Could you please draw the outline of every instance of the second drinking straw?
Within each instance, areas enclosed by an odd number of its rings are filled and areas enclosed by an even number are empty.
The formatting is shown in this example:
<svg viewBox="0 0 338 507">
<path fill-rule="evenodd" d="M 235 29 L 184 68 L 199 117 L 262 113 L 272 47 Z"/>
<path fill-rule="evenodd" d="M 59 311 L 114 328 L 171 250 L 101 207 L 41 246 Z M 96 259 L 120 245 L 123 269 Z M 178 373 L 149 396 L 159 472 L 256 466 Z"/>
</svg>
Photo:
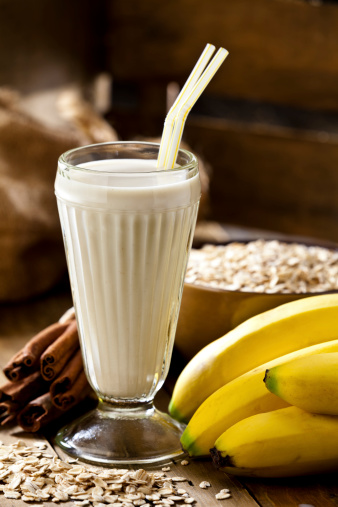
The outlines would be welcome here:
<svg viewBox="0 0 338 507">
<path fill-rule="evenodd" d="M 207 44 L 205 48 L 186 82 L 169 111 L 165 119 L 157 165 L 159 167 L 164 167 L 167 149 L 170 144 L 170 140 L 172 135 L 175 124 L 175 117 L 180 103 L 186 99 L 186 98 L 191 92 L 196 83 L 203 72 L 207 64 L 215 50 L 215 45 Z"/>
<path fill-rule="evenodd" d="M 209 44 L 208 43 L 185 84 L 175 102 L 167 115 L 164 126 L 161 142 L 157 166 L 161 168 L 170 169 L 174 167 L 186 119 L 190 111 L 225 59 L 228 55 L 228 51 L 221 47 L 204 71 L 204 69 L 216 47 Z"/>
</svg>

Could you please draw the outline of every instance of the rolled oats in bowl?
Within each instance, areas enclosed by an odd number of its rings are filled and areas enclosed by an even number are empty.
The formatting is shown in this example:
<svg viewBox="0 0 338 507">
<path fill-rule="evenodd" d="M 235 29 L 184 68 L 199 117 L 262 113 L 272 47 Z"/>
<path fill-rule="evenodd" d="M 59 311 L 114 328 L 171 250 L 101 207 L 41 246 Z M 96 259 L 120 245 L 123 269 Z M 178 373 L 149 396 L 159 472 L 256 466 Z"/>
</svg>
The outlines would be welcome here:
<svg viewBox="0 0 338 507">
<path fill-rule="evenodd" d="M 284 241 L 262 239 L 246 242 L 232 242 L 222 246 L 206 245 L 200 249 L 191 251 L 185 281 L 179 318 L 175 340 L 176 349 L 187 359 L 191 359 L 199 350 L 251 317 L 295 300 L 329 292 L 338 291 L 338 251 L 333 243 L 312 245 L 295 242 L 292 238 Z"/>
<path fill-rule="evenodd" d="M 274 294 L 284 294 L 319 293 L 338 290 L 338 251 L 320 246 L 308 246 L 303 244 L 273 240 L 258 240 L 245 243 L 233 242 L 223 246 L 206 245 L 198 250 L 191 250 L 185 282 L 191 284 L 225 290 Z"/>
</svg>

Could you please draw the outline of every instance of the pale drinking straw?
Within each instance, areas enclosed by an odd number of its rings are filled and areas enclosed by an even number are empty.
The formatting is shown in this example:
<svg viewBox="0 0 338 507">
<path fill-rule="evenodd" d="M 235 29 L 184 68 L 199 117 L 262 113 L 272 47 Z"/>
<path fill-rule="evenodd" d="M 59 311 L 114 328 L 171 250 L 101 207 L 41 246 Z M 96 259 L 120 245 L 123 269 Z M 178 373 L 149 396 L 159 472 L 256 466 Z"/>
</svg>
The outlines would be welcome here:
<svg viewBox="0 0 338 507">
<path fill-rule="evenodd" d="M 201 67 L 204 63 L 203 69 L 210 57 L 206 60 L 202 58 L 208 47 L 207 46 L 201 56 L 190 76 L 167 116 L 161 142 L 159 156 L 157 166 L 168 169 L 174 167 L 186 119 L 190 111 L 229 53 L 224 48 L 220 48 L 201 76 Z M 198 71 L 194 70 L 202 59 L 202 64 L 198 67 Z"/>
<path fill-rule="evenodd" d="M 172 135 L 175 123 L 176 111 L 180 103 L 188 97 L 196 83 L 200 77 L 215 50 L 215 45 L 207 44 L 186 82 L 167 115 L 165 120 L 157 164 L 158 167 L 164 167 L 166 152 L 170 143 L 170 139 Z"/>
</svg>

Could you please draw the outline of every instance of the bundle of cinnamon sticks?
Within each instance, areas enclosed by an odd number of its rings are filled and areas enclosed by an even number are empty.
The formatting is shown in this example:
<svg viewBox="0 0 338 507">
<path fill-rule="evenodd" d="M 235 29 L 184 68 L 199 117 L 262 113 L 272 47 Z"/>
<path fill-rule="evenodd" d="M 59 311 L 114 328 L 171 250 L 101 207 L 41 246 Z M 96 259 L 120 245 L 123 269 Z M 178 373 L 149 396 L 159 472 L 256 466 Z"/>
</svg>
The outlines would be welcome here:
<svg viewBox="0 0 338 507">
<path fill-rule="evenodd" d="M 4 368 L 4 372 L 9 381 L 0 388 L 0 412 L 1 426 L 15 420 L 26 431 L 35 432 L 45 425 L 76 405 L 92 392 L 84 372 L 75 317 L 72 312 L 64 318 L 43 330 L 31 339 L 9 362 Z"/>
</svg>

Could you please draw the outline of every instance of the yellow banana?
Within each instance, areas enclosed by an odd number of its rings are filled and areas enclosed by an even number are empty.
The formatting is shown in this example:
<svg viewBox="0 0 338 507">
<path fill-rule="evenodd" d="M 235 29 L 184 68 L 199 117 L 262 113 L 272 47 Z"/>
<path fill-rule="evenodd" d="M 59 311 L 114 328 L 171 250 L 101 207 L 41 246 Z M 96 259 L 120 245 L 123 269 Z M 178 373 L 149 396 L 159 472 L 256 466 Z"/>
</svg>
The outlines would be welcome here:
<svg viewBox="0 0 338 507">
<path fill-rule="evenodd" d="M 219 339 L 213 342 L 200 351 L 188 364 L 182 372 L 177 381 L 170 404 L 169 409 L 172 416 L 181 421 L 187 422 L 203 401 L 215 391 L 228 382 L 261 364 L 288 353 L 311 345 L 335 339 L 338 335 L 338 294 L 330 294 L 310 297 L 291 302 L 253 317 L 241 324 Z"/>
<path fill-rule="evenodd" d="M 268 390 L 275 394 L 287 402 L 304 410 L 315 413 L 324 414 L 338 415 L 338 352 L 325 354 L 316 354 L 309 357 L 302 357 L 294 361 L 284 363 L 267 370 L 264 381 Z"/>
<path fill-rule="evenodd" d="M 268 391 L 263 382 L 265 372 L 268 367 L 270 372 L 282 367 L 277 365 L 287 362 L 291 365 L 291 361 L 308 356 L 315 358 L 314 354 L 329 355 L 332 351 L 338 353 L 338 339 L 302 349 L 278 358 L 270 362 L 260 366 L 226 384 L 205 400 L 192 417 L 181 438 L 182 447 L 192 456 L 203 456 L 208 454 L 216 439 L 227 429 L 239 421 L 255 414 L 267 412 L 288 406 L 288 403 Z"/>
<path fill-rule="evenodd" d="M 295 407 L 289 407 L 271 412 L 255 415 L 239 422 L 227 430 L 218 438 L 212 451 L 213 460 L 215 464 L 227 473 L 245 476 L 270 477 L 282 477 L 323 473 L 338 469 L 338 416 L 312 414 Z"/>
</svg>

